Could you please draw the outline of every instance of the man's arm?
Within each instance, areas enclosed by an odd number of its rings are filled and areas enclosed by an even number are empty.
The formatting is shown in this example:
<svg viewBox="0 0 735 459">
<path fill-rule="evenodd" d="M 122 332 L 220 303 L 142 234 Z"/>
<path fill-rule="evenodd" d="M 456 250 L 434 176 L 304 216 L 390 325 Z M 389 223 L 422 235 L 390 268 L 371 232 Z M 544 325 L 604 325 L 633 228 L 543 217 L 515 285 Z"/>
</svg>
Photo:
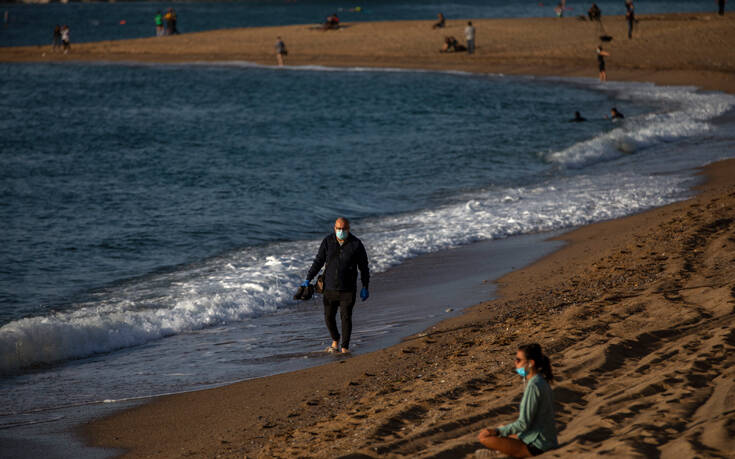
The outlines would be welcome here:
<svg viewBox="0 0 735 459">
<path fill-rule="evenodd" d="M 360 244 L 358 256 L 358 268 L 360 272 L 361 282 L 364 288 L 368 288 L 369 284 L 370 276 L 368 264 L 368 259 L 366 251 L 363 244 L 361 242 Z"/>
<path fill-rule="evenodd" d="M 307 274 L 306 280 L 309 282 L 314 278 L 321 269 L 324 264 L 326 260 L 327 244 L 327 238 L 324 238 L 316 255 L 312 264 L 312 265 Z"/>
</svg>

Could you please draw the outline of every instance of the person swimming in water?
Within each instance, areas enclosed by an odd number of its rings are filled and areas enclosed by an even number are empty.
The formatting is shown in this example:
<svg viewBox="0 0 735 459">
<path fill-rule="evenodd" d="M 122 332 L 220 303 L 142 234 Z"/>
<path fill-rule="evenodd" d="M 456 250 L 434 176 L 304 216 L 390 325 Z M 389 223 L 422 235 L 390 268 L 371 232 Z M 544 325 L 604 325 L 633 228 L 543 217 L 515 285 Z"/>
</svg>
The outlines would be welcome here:
<svg viewBox="0 0 735 459">
<path fill-rule="evenodd" d="M 611 109 L 610 119 L 612 120 L 623 119 L 625 118 L 623 114 L 620 112 L 614 107 Z"/>
<path fill-rule="evenodd" d="M 575 116 L 574 118 L 569 120 L 571 122 L 582 122 L 586 121 L 586 118 L 582 117 L 579 111 L 575 111 Z"/>
</svg>

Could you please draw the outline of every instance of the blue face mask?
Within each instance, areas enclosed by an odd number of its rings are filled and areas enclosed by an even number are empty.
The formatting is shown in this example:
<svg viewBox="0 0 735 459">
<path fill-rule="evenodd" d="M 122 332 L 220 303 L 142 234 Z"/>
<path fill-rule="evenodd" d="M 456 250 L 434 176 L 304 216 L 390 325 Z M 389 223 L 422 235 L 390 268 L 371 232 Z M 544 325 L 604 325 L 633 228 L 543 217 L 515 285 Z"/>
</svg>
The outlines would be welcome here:
<svg viewBox="0 0 735 459">
<path fill-rule="evenodd" d="M 520 367 L 522 368 L 516 368 L 516 372 L 522 377 L 525 378 L 526 376 L 526 371 L 525 367 Z"/>
<path fill-rule="evenodd" d="M 340 240 L 346 240 L 346 239 L 348 235 L 348 230 L 344 230 L 340 229 L 341 230 L 336 230 L 336 237 Z"/>
</svg>

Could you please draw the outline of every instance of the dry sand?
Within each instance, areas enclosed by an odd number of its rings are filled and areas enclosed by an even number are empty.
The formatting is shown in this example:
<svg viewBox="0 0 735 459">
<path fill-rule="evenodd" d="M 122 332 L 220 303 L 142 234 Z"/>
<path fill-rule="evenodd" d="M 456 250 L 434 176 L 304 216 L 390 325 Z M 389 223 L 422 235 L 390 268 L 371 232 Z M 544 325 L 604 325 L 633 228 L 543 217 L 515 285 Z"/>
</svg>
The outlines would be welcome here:
<svg viewBox="0 0 735 459">
<path fill-rule="evenodd" d="M 735 446 L 735 247 L 735 160 L 706 167 L 709 181 L 693 199 L 622 219 L 588 226 L 563 236 L 570 244 L 553 255 L 501 279 L 500 298 L 471 308 L 461 317 L 447 321 L 392 348 L 293 373 L 248 381 L 222 388 L 167 397 L 84 427 L 93 444 L 125 448 L 129 457 L 466 457 L 478 447 L 474 436 L 482 428 L 508 422 L 516 416 L 522 388 L 511 367 L 516 345 L 533 340 L 541 343 L 550 354 L 559 381 L 554 386 L 562 447 L 546 456 L 732 457 Z M 275 35 L 282 35 L 289 48 L 288 64 L 458 69 L 480 72 L 596 77 L 596 31 L 591 23 L 570 19 L 477 20 L 478 54 L 438 54 L 444 33 L 461 37 L 464 21 L 450 21 L 447 30 L 430 30 L 431 22 L 355 23 L 340 31 L 321 32 L 302 26 L 220 31 L 170 37 L 74 45 L 73 55 L 54 55 L 42 47 L 0 48 L 0 61 L 120 61 L 175 62 L 235 60 L 272 64 Z M 692 85 L 735 93 L 735 19 L 703 14 L 641 16 L 635 40 L 627 41 L 622 17 L 605 18 L 608 33 L 616 37 L 607 48 L 609 78 Z"/>
</svg>

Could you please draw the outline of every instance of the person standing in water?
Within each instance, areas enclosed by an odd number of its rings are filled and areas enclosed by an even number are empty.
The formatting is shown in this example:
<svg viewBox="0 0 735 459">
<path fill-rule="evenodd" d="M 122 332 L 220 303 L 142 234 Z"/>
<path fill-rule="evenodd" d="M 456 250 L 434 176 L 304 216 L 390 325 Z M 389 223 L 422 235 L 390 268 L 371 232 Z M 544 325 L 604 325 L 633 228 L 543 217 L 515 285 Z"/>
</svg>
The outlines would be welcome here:
<svg viewBox="0 0 735 459">
<path fill-rule="evenodd" d="M 518 347 L 515 358 L 515 371 L 524 379 L 525 389 L 521 400 L 519 417 L 515 422 L 496 428 L 483 429 L 478 435 L 478 440 L 489 449 L 475 451 L 475 457 L 494 457 L 492 451 L 498 451 L 511 457 L 520 458 L 536 456 L 558 447 L 557 433 L 554 418 L 553 394 L 549 384 L 554 380 L 549 358 L 544 355 L 539 344 L 533 343 Z"/>
<path fill-rule="evenodd" d="M 284 66 L 284 56 L 288 54 L 285 43 L 282 40 L 280 36 L 278 36 L 275 46 L 277 60 L 278 66 Z"/>
<path fill-rule="evenodd" d="M 603 58 L 610 55 L 608 52 L 604 51 L 601 45 L 596 48 L 598 62 L 599 76 L 599 81 L 602 82 L 607 81 L 605 59 Z"/>
<path fill-rule="evenodd" d="M 360 297 L 362 301 L 368 300 L 369 294 L 368 287 L 370 278 L 367 253 L 361 241 L 350 232 L 350 222 L 344 217 L 339 217 L 334 223 L 334 232 L 324 238 L 305 280 L 301 286 L 307 288 L 325 264 L 323 301 L 324 307 L 324 318 L 332 340 L 332 345 L 326 350 L 333 352 L 349 353 L 349 347 L 352 328 L 352 313 L 356 297 L 357 272 L 359 269 L 362 286 Z M 341 319 L 342 333 L 340 337 L 336 322 L 336 314 L 339 309 Z"/>
</svg>

